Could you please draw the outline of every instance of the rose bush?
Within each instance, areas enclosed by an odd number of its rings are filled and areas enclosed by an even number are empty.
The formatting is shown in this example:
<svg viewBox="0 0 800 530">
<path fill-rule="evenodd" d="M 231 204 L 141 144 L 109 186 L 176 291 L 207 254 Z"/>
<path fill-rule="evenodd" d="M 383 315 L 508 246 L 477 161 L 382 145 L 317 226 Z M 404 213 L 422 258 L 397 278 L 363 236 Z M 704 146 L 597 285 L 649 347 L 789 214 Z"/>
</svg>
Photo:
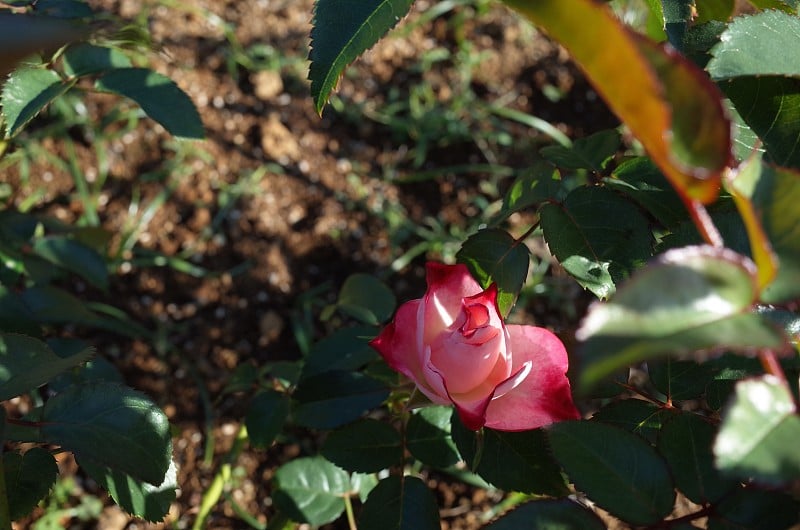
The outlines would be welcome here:
<svg viewBox="0 0 800 530">
<path fill-rule="evenodd" d="M 561 420 L 579 418 L 572 399 L 569 380 L 566 376 L 568 358 L 563 343 L 550 331 L 540 327 L 504 324 L 497 305 L 497 290 L 494 284 L 484 291 L 463 264 L 451 265 L 427 263 L 427 292 L 423 298 L 407 302 L 398 309 L 394 320 L 371 343 L 392 368 L 407 376 L 434 404 L 454 404 L 462 421 L 470 429 L 477 430 L 484 426 L 498 430 L 517 431 L 537 428 Z"/>
</svg>

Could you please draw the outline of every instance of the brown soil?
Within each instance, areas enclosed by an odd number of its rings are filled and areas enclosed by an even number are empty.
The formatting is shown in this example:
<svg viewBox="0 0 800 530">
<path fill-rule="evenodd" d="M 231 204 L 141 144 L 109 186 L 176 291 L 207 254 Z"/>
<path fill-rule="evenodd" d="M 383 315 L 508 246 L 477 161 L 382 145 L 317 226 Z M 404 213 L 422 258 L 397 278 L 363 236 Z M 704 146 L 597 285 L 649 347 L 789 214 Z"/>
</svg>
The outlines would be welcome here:
<svg viewBox="0 0 800 530">
<path fill-rule="evenodd" d="M 573 137 L 616 125 L 569 61 L 564 51 L 496 5 L 478 16 L 467 7 L 425 23 L 420 15 L 431 2 L 420 0 L 398 30 L 355 63 L 341 81 L 334 106 L 317 117 L 308 91 L 306 58 L 312 8 L 312 0 L 199 0 L 163 2 L 97 0 L 97 6 L 113 10 L 126 19 L 145 17 L 159 49 L 148 57 L 152 67 L 176 81 L 195 100 L 209 137 L 201 143 L 176 143 L 149 119 L 108 143 L 109 178 L 100 196 L 102 225 L 116 235 L 111 248 L 118 248 L 130 217 L 132 197 L 139 194 L 142 207 L 168 189 L 168 199 L 137 235 L 137 246 L 169 256 L 180 255 L 211 273 L 198 278 L 167 267 L 141 267 L 123 259 L 110 293 L 87 292 L 89 298 L 114 304 L 163 336 L 161 344 L 91 335 L 101 354 L 117 363 L 128 384 L 149 394 L 164 408 L 175 428 L 175 458 L 180 467 L 178 498 L 164 526 L 132 521 L 113 506 L 106 507 L 102 521 L 85 524 L 108 529 L 190 527 L 202 498 L 234 438 L 251 394 L 225 391 L 237 367 L 255 367 L 300 355 L 292 330 L 304 317 L 297 297 L 318 287 L 313 314 L 329 302 L 348 274 L 361 271 L 383 275 L 402 299 L 420 295 L 423 284 L 420 264 L 452 251 L 434 248 L 394 274 L 389 265 L 420 240 L 403 225 L 392 225 L 392 212 L 423 225 L 432 217 L 456 232 L 467 229 L 482 210 L 475 197 L 496 201 L 507 180 L 481 171 L 457 172 L 446 168 L 464 164 L 494 164 L 522 168 L 536 161 L 536 148 L 549 140 L 534 131 L 509 121 L 475 119 L 473 104 L 457 109 L 465 72 L 456 70 L 451 57 L 421 68 L 420 59 L 438 49 L 458 54 L 460 38 L 472 43 L 467 55 L 475 61 L 466 86 L 485 103 L 498 101 L 551 122 Z M 270 480 L 278 464 L 315 448 L 312 438 L 307 444 L 278 445 L 267 451 L 244 451 L 231 497 L 262 522 L 271 517 Z M 17 203 L 37 189 L 46 190 L 37 208 L 71 222 L 86 209 L 75 196 L 71 177 L 42 161 L 27 180 L 11 171 Z M 481 515 L 499 501 L 498 495 L 431 475 L 442 513 L 442 528 L 479 528 Z M 411 123 L 412 130 L 380 122 L 380 113 L 424 85 L 443 109 L 457 107 L 444 123 Z M 260 71 L 238 63 L 221 21 L 230 25 L 242 49 L 267 45 L 275 52 Z M 90 136 L 75 130 L 78 161 L 89 178 L 98 172 Z M 523 312 L 549 326 L 563 326 L 565 315 L 534 298 Z M 229 502 L 221 501 L 213 512 L 208 528 L 244 528 Z M 117 99 L 94 95 L 85 98 L 90 111 L 100 117 L 120 103 Z M 423 171 L 440 172 L 437 177 L 410 184 L 402 181 Z M 460 137 L 445 128 L 433 136 L 430 128 L 456 125 L 466 130 Z M 421 164 L 414 162 L 422 139 L 430 142 Z M 213 463 L 202 460 L 209 435 L 213 442 Z M 319 339 L 328 329 L 314 317 L 312 329 Z M 103 496 L 89 481 L 78 481 L 85 492 Z M 66 156 L 59 140 L 46 144 L 51 151 Z M 496 141 L 498 131 L 514 140 L 507 146 Z M 561 93 L 560 99 L 547 99 L 544 94 Z"/>
</svg>

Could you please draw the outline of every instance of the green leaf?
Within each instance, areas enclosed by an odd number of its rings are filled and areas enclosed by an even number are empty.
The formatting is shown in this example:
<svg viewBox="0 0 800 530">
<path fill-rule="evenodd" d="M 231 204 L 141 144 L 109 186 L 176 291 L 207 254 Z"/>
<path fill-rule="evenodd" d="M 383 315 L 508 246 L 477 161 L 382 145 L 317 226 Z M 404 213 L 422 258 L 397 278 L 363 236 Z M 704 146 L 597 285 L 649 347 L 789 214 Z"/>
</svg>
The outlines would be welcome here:
<svg viewBox="0 0 800 530">
<path fill-rule="evenodd" d="M 800 150 L 797 149 L 796 140 L 800 131 L 800 79 L 769 76 L 739 78 L 721 81 L 720 86 L 735 107 L 741 118 L 761 140 L 768 160 L 783 166 L 800 167 Z"/>
<path fill-rule="evenodd" d="M 760 378 L 742 381 L 737 384 L 735 395 L 723 415 L 723 422 L 714 445 L 714 451 L 719 469 L 728 475 L 743 479 L 754 478 L 759 482 L 769 484 L 781 484 L 800 478 L 800 457 L 794 444 L 800 437 L 800 420 L 795 409 L 794 400 L 786 385 L 773 376 L 767 375 Z"/>
<path fill-rule="evenodd" d="M 723 33 L 720 43 L 712 49 L 713 58 L 706 67 L 713 79 L 724 81 L 720 85 L 734 104 L 740 116 L 761 139 L 771 160 L 779 164 L 796 167 L 800 166 L 800 159 L 796 139 L 800 133 L 798 103 L 800 99 L 800 48 L 796 36 L 800 30 L 800 17 L 776 10 L 769 10 L 752 16 L 736 18 Z"/>
<path fill-rule="evenodd" d="M 693 0 L 662 0 L 665 29 L 666 34 L 670 44 L 679 50 L 683 50 L 684 39 L 689 21 L 692 19 L 692 14 Z"/>
<path fill-rule="evenodd" d="M 387 423 L 372 419 L 365 419 L 344 426 L 330 433 L 323 444 L 320 451 L 322 455 L 330 461 L 346 470 L 365 473 L 377 472 L 402 463 L 403 455 L 403 449 L 400 436 L 396 429 Z"/>
<path fill-rule="evenodd" d="M 548 499 L 525 503 L 509 512 L 485 527 L 486 530 L 510 530 L 533 529 L 566 530 L 603 530 L 607 527 L 593 512 L 568 499 Z"/>
<path fill-rule="evenodd" d="M 754 158 L 742 166 L 736 176 L 726 182 L 726 187 L 733 194 L 745 223 L 759 271 L 759 285 L 766 285 L 760 299 L 771 304 L 800 297 L 800 214 L 796 207 L 800 198 L 800 172 L 763 164 Z"/>
<path fill-rule="evenodd" d="M 171 134 L 179 138 L 200 139 L 204 138 L 203 125 L 196 107 L 186 93 L 181 90 L 171 79 L 146 68 L 118 68 L 104 74 L 97 80 L 95 85 L 98 90 L 112 92 L 129 98 L 139 104 L 146 114 L 161 125 Z"/>
<path fill-rule="evenodd" d="M 35 321 L 34 317 L 22 301 L 17 293 L 0 284 L 0 330 L 7 332 L 20 333 L 28 335 L 37 336 L 41 336 L 41 330 Z"/>
<path fill-rule="evenodd" d="M 696 0 L 696 6 L 698 15 L 694 22 L 696 24 L 703 24 L 712 20 L 725 22 L 730 18 L 734 10 L 735 4 L 735 0 Z"/>
<path fill-rule="evenodd" d="M 14 452 L 7 452 L 2 454 L 8 505 L 10 509 L 10 518 L 14 520 L 28 515 L 48 493 L 55 482 L 58 475 L 58 467 L 53 455 L 45 449 L 34 447 L 24 453 Z"/>
<path fill-rule="evenodd" d="M 708 384 L 713 379 L 713 373 L 707 365 L 688 360 L 667 359 L 648 363 L 648 370 L 651 381 L 656 389 L 672 401 L 679 401 L 698 398 L 703 395 Z"/>
<path fill-rule="evenodd" d="M 790 13 L 794 12 L 797 4 L 796 0 L 748 0 L 750 4 L 762 10 L 775 9 Z"/>
<path fill-rule="evenodd" d="M 504 230 L 496 229 L 484 229 L 469 237 L 463 244 L 457 255 L 457 260 L 467 265 L 473 276 L 482 287 L 486 288 L 493 283 L 497 284 L 498 290 L 498 305 L 502 315 L 507 316 L 515 302 L 527 277 L 530 258 L 530 252 L 524 244 L 516 240 Z"/>
<path fill-rule="evenodd" d="M 320 429 L 332 429 L 356 419 L 371 409 L 381 404 L 389 396 L 389 390 L 383 383 L 362 374 L 339 371 L 332 371 L 304 379 L 299 384 L 293 396 L 298 403 L 292 413 L 296 422 L 309 427 Z"/>
<path fill-rule="evenodd" d="M 391 476 L 380 481 L 370 494 L 362 509 L 358 522 L 358 529 L 363 530 L 440 530 L 439 513 L 435 498 L 422 480 L 412 476 Z"/>
<path fill-rule="evenodd" d="M 712 447 L 716 431 L 715 427 L 707 420 L 695 414 L 689 413 L 675 414 L 664 426 L 659 433 L 657 449 L 669 465 L 677 488 L 694 502 L 701 505 L 716 502 L 739 484 L 737 480 L 725 480 L 715 468 Z"/>
<path fill-rule="evenodd" d="M 376 328 L 363 326 L 341 328 L 313 345 L 306 358 L 302 371 L 302 379 L 315 375 L 334 370 L 351 371 L 358 370 L 369 362 L 380 357 L 375 350 L 369 346 L 369 341 L 377 335 Z"/>
<path fill-rule="evenodd" d="M 101 466 L 92 461 L 79 460 L 79 465 L 103 488 L 107 490 L 117 504 L 129 513 L 151 522 L 160 521 L 168 514 L 171 503 L 175 501 L 178 484 L 177 479 L 177 466 L 172 461 L 162 483 L 158 485 L 154 485 L 137 480 L 124 473 Z"/>
<path fill-rule="evenodd" d="M 9 3 L 28 6 L 35 5 L 35 13 L 38 15 L 43 15 L 57 18 L 72 19 L 88 17 L 93 14 L 91 7 L 83 0 L 41 0 L 29 1 L 31 0 L 13 1 Z"/>
<path fill-rule="evenodd" d="M 118 49 L 94 45 L 87 43 L 77 43 L 67 48 L 62 57 L 64 72 L 68 77 L 77 77 L 102 73 L 113 69 L 128 68 L 132 66 L 130 59 Z"/>
<path fill-rule="evenodd" d="M 727 248 L 745 256 L 751 256 L 750 245 L 744 224 L 739 214 L 722 207 L 719 211 L 713 211 L 709 212 L 712 221 L 720 233 Z M 702 245 L 706 243 L 699 233 L 695 224 L 689 220 L 685 221 L 674 227 L 670 233 L 663 237 L 657 248 L 657 252 L 663 252 L 669 249 L 697 245 Z"/>
<path fill-rule="evenodd" d="M 163 482 L 171 461 L 172 447 L 168 421 L 164 412 L 142 393 L 114 383 L 100 382 L 70 388 L 48 400 L 43 409 L 41 432 L 44 439 L 74 453 L 82 461 L 108 467 L 154 485 L 158 485 Z"/>
<path fill-rule="evenodd" d="M 289 413 L 290 401 L 286 394 L 272 390 L 267 390 L 255 395 L 245 416 L 245 423 L 251 444 L 257 448 L 268 448 L 283 428 Z"/>
<path fill-rule="evenodd" d="M 672 480 L 665 462 L 650 445 L 640 438 L 626 431 L 599 422 L 585 421 L 568 421 L 551 424 L 547 429 L 553 453 L 577 488 L 587 494 L 595 503 L 621 519 L 635 525 L 656 524 L 672 511 L 675 498 Z"/>
<path fill-rule="evenodd" d="M 613 178 L 604 179 L 605 185 L 629 197 L 647 211 L 662 225 L 669 228 L 675 226 L 686 219 L 686 214 L 680 197 L 654 164 L 647 157 L 637 157 L 623 162 L 613 170 Z"/>
<path fill-rule="evenodd" d="M 598 421 L 619 427 L 642 437 L 649 442 L 654 443 L 660 430 L 665 422 L 676 413 L 674 409 L 663 408 L 647 401 L 636 399 L 624 399 L 604 406 L 592 416 L 592 421 Z"/>
<path fill-rule="evenodd" d="M 122 374 L 119 371 L 111 362 L 101 357 L 94 357 L 93 359 L 78 367 L 58 375 L 48 383 L 48 391 L 57 393 L 65 390 L 72 385 L 76 385 L 102 381 L 111 382 L 122 384 L 124 382 Z M 60 346 L 53 343 L 52 338 L 48 343 L 61 357 L 65 356 L 59 351 Z M 80 344 L 81 341 L 74 341 Z"/>
<path fill-rule="evenodd" d="M 752 488 L 747 488 L 734 491 L 731 495 L 727 496 L 715 507 L 714 514 L 708 519 L 708 530 L 772 530 L 780 528 L 787 529 L 795 525 L 800 517 L 800 505 L 788 495 L 778 491 L 765 491 Z"/>
<path fill-rule="evenodd" d="M 39 256 L 54 264 L 82 277 L 95 287 L 105 290 L 108 286 L 108 273 L 106 263 L 103 257 L 91 248 L 69 237 L 59 236 L 50 236 L 36 239 L 33 244 L 33 250 Z"/>
<path fill-rule="evenodd" d="M 456 464 L 461 459 L 451 435 L 451 417 L 453 413 L 453 407 L 437 406 L 430 406 L 417 410 L 410 418 L 406 427 L 406 444 L 409 451 L 415 458 L 426 464 L 439 468 L 447 468 Z"/>
<path fill-rule="evenodd" d="M 615 284 L 651 256 L 653 239 L 649 229 L 647 219 L 635 205 L 620 195 L 606 188 L 593 186 L 577 188 L 570 193 L 562 204 L 550 203 L 543 206 L 540 212 L 542 229 L 549 248 L 566 270 L 583 286 L 600 298 L 606 298 L 615 292 Z"/>
<path fill-rule="evenodd" d="M 0 333 L 0 402 L 37 388 L 51 380 L 55 376 L 88 360 L 94 353 L 93 348 L 87 348 L 67 357 L 60 357 L 45 343 L 35 338 L 23 335 Z"/>
<path fill-rule="evenodd" d="M 349 474 L 321 457 L 305 457 L 293 460 L 279 467 L 275 472 L 272 497 L 275 504 L 285 515 L 298 522 L 306 523 L 316 526 L 332 522 L 340 516 L 345 507 L 342 497 L 351 490 Z"/>
<path fill-rule="evenodd" d="M 457 414 L 453 414 L 452 425 L 452 435 L 462 457 L 473 471 L 495 486 L 504 490 L 554 496 L 566 496 L 569 492 L 566 486 L 559 467 L 553 459 L 546 435 L 542 429 L 517 432 L 505 432 L 485 428 L 478 433 L 467 429 L 460 421 Z"/>
<path fill-rule="evenodd" d="M 61 289 L 50 285 L 37 285 L 23 291 L 20 297 L 36 320 L 46 324 L 64 324 L 90 326 L 115 332 L 125 336 L 136 337 L 148 335 L 148 331 L 140 325 L 130 320 L 120 320 L 96 313 L 87 307 L 84 301 Z"/>
<path fill-rule="evenodd" d="M 317 112 L 321 112 L 344 69 L 362 53 L 371 47 L 403 18 L 410 10 L 413 0 L 316 0 L 312 22 L 309 78 L 311 82 L 311 92 Z"/>
<path fill-rule="evenodd" d="M 530 171 L 521 176 L 514 181 L 506 193 L 501 211 L 492 219 L 491 226 L 496 226 L 496 224 L 508 218 L 511 214 L 540 204 L 551 199 L 555 199 L 561 194 L 563 183 L 560 178 L 560 173 L 549 164 L 545 163 L 540 163 L 533 166 Z"/>
<path fill-rule="evenodd" d="M 6 123 L 6 139 L 16 135 L 23 126 L 38 114 L 51 102 L 70 88 L 71 83 L 65 82 L 54 71 L 42 68 L 22 68 L 13 72 L 5 82 L 2 92 L 2 113 Z"/>
<path fill-rule="evenodd" d="M 586 169 L 598 173 L 602 172 L 606 162 L 617 152 L 621 143 L 620 134 L 615 130 L 604 130 L 576 140 L 571 147 L 557 145 L 544 147 L 539 152 L 543 157 L 561 169 L 572 170 Z"/>
<path fill-rule="evenodd" d="M 719 43 L 712 51 L 713 58 L 706 67 L 713 80 L 718 80 L 746 76 L 780 75 L 787 76 L 800 76 L 800 43 L 796 37 L 800 32 L 800 17 L 775 10 L 769 10 L 751 16 L 737 17 L 728 25 Z"/>
<path fill-rule="evenodd" d="M 368 274 L 357 273 L 349 276 L 345 281 L 339 293 L 337 304 L 338 308 L 349 315 L 371 325 L 378 325 L 387 320 L 391 317 L 396 306 L 396 299 L 390 288 L 373 276 Z"/>
<path fill-rule="evenodd" d="M 749 351 L 754 348 L 788 348 L 787 340 L 782 332 L 751 310 L 756 294 L 753 262 L 728 250 L 709 247 L 687 247 L 666 252 L 655 262 L 632 277 L 609 303 L 592 305 L 576 334 L 583 343 L 580 349 L 582 363 L 577 388 L 584 391 L 626 365 L 668 354 L 687 354 L 711 348 L 725 348 Z"/>
</svg>

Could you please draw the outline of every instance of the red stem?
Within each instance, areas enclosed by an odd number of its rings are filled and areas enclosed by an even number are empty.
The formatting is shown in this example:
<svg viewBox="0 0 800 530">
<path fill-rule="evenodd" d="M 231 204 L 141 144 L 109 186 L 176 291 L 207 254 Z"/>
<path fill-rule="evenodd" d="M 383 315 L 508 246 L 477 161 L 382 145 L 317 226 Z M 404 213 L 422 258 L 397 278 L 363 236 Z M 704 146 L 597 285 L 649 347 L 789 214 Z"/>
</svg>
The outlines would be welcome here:
<svg viewBox="0 0 800 530">
<path fill-rule="evenodd" d="M 725 245 L 719 232 L 703 204 L 698 201 L 684 198 L 684 202 L 689 212 L 691 218 L 703 239 L 710 245 L 717 248 L 721 248 Z"/>
</svg>

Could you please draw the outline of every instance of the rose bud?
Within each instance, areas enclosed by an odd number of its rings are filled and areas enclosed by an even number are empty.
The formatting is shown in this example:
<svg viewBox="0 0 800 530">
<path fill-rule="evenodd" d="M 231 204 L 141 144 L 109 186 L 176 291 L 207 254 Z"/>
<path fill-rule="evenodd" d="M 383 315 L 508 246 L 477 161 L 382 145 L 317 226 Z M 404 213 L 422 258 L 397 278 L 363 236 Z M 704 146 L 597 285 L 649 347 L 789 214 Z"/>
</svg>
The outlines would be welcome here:
<svg viewBox="0 0 800 530">
<path fill-rule="evenodd" d="M 553 333 L 541 327 L 504 324 L 497 305 L 497 289 L 494 284 L 484 291 L 462 264 L 450 265 L 428 262 L 427 267 L 427 291 L 423 298 L 407 302 L 399 308 L 393 321 L 370 343 L 382 356 L 391 367 L 412 380 L 423 394 L 436 404 L 454 404 L 461 420 L 470 429 L 477 430 L 485 426 L 496 430 L 515 431 L 534 429 L 557 421 L 580 418 L 574 405 L 567 376 L 568 358 L 564 345 Z"/>
</svg>

